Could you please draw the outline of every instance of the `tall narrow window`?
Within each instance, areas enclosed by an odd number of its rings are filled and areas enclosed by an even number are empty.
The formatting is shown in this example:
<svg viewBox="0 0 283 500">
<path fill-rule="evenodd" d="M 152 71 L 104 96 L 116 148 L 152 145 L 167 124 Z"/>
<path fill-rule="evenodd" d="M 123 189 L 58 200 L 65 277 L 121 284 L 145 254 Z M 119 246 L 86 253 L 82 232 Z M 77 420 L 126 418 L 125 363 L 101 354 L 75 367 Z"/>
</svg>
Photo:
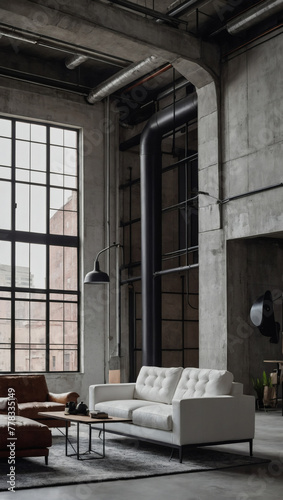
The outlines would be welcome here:
<svg viewBox="0 0 283 500">
<path fill-rule="evenodd" d="M 78 247 L 78 131 L 73 129 L 29 122 L 0 116 L 0 372 L 27 372 L 78 371 L 79 330 Z"/>
</svg>

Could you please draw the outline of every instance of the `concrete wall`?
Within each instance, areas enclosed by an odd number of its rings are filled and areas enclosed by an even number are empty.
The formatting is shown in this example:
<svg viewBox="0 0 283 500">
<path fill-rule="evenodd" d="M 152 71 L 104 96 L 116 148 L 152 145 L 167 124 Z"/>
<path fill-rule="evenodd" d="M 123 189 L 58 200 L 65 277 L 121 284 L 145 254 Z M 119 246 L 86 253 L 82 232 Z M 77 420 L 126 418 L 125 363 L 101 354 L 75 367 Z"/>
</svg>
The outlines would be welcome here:
<svg viewBox="0 0 283 500">
<path fill-rule="evenodd" d="M 8 80 L 1 78 L 0 83 L 0 113 L 29 119 L 47 121 L 53 123 L 73 126 L 83 130 L 81 155 L 81 183 L 80 187 L 81 197 L 81 300 L 82 307 L 81 326 L 81 373 L 47 374 L 48 385 L 51 391 L 60 392 L 72 389 L 77 391 L 84 400 L 88 400 L 88 386 L 92 383 L 99 383 L 104 381 L 105 366 L 105 329 L 106 325 L 105 308 L 108 302 L 108 297 L 105 289 L 83 285 L 83 280 L 85 273 L 93 268 L 93 261 L 96 253 L 105 246 L 105 183 L 104 162 L 105 158 L 104 145 L 104 106 L 100 104 L 94 107 L 86 104 L 82 97 L 58 91 Z M 105 261 L 101 258 L 101 268 Z"/>
<path fill-rule="evenodd" d="M 257 265 L 250 263 L 246 239 L 241 244 L 241 239 L 267 235 L 272 236 L 281 245 L 280 239 L 283 233 L 282 188 L 269 189 L 234 200 L 229 198 L 282 183 L 282 130 L 283 118 L 282 33 L 277 36 L 261 39 L 260 43 L 252 45 L 235 53 L 222 64 L 221 87 L 216 82 L 201 86 L 198 90 L 199 109 L 198 124 L 199 150 L 199 189 L 210 195 L 200 195 L 199 206 L 200 317 L 200 366 L 231 369 L 236 379 L 245 383 L 245 389 L 250 390 L 250 377 L 261 373 L 264 359 L 275 355 L 282 357 L 281 342 L 277 347 L 268 345 L 265 339 L 253 340 L 258 333 L 251 329 L 247 317 L 253 300 L 270 288 L 283 288 L 280 258 L 272 252 L 272 266 L 263 273 L 258 273 L 257 266 L 261 266 L 270 253 L 270 240 L 262 239 L 260 246 L 255 239 L 252 249 L 256 256 Z M 190 74 L 184 71 L 184 75 L 190 80 Z M 235 344 L 235 337 L 241 340 Z M 249 339 L 247 343 L 243 341 L 245 337 Z"/>
<path fill-rule="evenodd" d="M 269 370 L 276 367 L 263 363 L 263 359 L 282 359 L 281 339 L 278 345 L 271 344 L 249 322 L 249 311 L 253 302 L 267 290 L 282 290 L 282 239 L 283 232 L 282 187 L 271 187 L 282 183 L 282 163 L 283 141 L 282 133 L 283 117 L 283 76 L 281 71 L 283 60 L 282 49 L 283 37 L 282 33 L 253 45 L 241 53 L 237 53 L 223 64 L 222 91 L 222 156 L 223 160 L 221 181 L 224 198 L 227 202 L 222 207 L 224 239 L 227 243 L 223 245 L 222 256 L 223 264 L 222 271 L 227 277 L 227 367 L 235 374 L 235 378 L 244 382 L 246 389 L 251 391 L 251 377 L 260 375 L 263 369 Z M 225 300 L 226 289 L 224 285 L 219 296 L 221 302 Z M 281 322 L 281 314 L 276 303 L 276 319 Z M 232 200 L 227 199 L 247 193 L 251 194 Z M 257 190 L 264 190 L 257 193 L 251 193 Z"/>
<path fill-rule="evenodd" d="M 282 360 L 282 340 L 277 344 L 270 343 L 269 338 L 262 335 L 258 329 L 252 323 L 250 319 L 250 310 L 253 303 L 267 290 L 271 291 L 274 302 L 274 310 L 275 320 L 282 324 L 282 271 L 283 241 L 271 238 L 252 238 L 250 239 L 232 240 L 228 241 L 227 248 L 228 275 L 227 282 L 228 326 L 228 365 L 236 380 L 240 380 L 244 383 L 245 391 L 253 393 L 251 379 L 261 376 L 264 369 L 267 373 L 276 368 L 276 364 L 263 363 L 266 360 Z"/>
</svg>

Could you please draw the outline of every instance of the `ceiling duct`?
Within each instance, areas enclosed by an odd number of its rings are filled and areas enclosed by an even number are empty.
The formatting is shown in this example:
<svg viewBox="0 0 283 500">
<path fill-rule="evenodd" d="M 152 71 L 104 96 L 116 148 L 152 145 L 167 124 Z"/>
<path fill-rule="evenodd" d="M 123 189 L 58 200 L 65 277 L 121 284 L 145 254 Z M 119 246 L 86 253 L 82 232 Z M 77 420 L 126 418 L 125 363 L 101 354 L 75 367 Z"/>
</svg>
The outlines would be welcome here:
<svg viewBox="0 0 283 500">
<path fill-rule="evenodd" d="M 75 54 L 66 59 L 65 64 L 68 69 L 73 70 L 84 62 L 89 59 L 88 56 L 80 54 Z"/>
<path fill-rule="evenodd" d="M 188 15 L 206 4 L 211 2 L 211 0 L 189 0 L 184 2 L 177 6 L 175 6 L 172 3 L 170 7 L 169 5 L 168 13 L 167 15 L 171 17 L 172 16 L 178 17 L 186 14 Z"/>
<path fill-rule="evenodd" d="M 156 56 L 153 55 L 149 57 L 138 63 L 134 63 L 107 80 L 100 85 L 90 91 L 89 95 L 87 96 L 87 100 L 91 105 L 102 100 L 102 99 L 106 97 L 137 79 L 141 77 L 160 66 L 163 62 Z"/>
<path fill-rule="evenodd" d="M 229 34 L 234 35 L 258 23 L 279 12 L 283 13 L 282 12 L 283 4 L 283 0 L 266 0 L 261 6 L 257 5 L 248 10 L 226 24 L 226 28 Z"/>
</svg>

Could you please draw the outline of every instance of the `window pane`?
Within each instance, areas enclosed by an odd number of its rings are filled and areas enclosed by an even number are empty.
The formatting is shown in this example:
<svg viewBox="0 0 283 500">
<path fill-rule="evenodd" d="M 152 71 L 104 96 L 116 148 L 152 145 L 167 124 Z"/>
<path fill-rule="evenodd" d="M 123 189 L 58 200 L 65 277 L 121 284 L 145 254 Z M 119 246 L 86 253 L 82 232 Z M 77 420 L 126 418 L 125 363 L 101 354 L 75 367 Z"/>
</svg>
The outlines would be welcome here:
<svg viewBox="0 0 283 500">
<path fill-rule="evenodd" d="M 64 343 L 67 344 L 76 344 L 77 340 L 77 323 L 75 322 L 65 322 L 65 328 Z"/>
<path fill-rule="evenodd" d="M 50 288 L 53 289 L 63 289 L 63 247 L 57 246 L 50 246 L 50 277 L 49 275 L 50 283 Z"/>
<path fill-rule="evenodd" d="M 16 141 L 16 167 L 24 168 L 29 169 L 30 167 L 30 144 L 29 142 L 21 141 Z"/>
<path fill-rule="evenodd" d="M 63 351 L 61 350 L 50 349 L 50 365 L 49 367 L 50 371 L 63 371 Z"/>
<path fill-rule="evenodd" d="M 50 191 L 50 208 L 53 209 L 61 209 L 63 208 L 64 190 L 62 189 L 51 188 Z"/>
<path fill-rule="evenodd" d="M 0 286 L 11 286 L 11 243 L 9 242 L 0 240 Z"/>
<path fill-rule="evenodd" d="M 29 123 L 21 122 L 16 122 L 16 137 L 17 139 L 21 139 L 30 140 L 30 125 Z"/>
<path fill-rule="evenodd" d="M 64 306 L 64 317 L 65 321 L 77 321 L 77 304 L 75 303 L 65 303 Z"/>
<path fill-rule="evenodd" d="M 29 344 L 30 337 L 29 332 L 29 322 L 27 319 L 26 321 L 20 320 L 16 320 L 15 323 L 15 340 L 16 344 L 20 344 L 25 347 Z"/>
<path fill-rule="evenodd" d="M 30 371 L 33 372 L 40 372 L 46 371 L 46 362 L 45 355 L 46 357 L 45 349 L 39 349 L 35 350 L 32 350 L 31 352 L 30 367 Z"/>
<path fill-rule="evenodd" d="M 64 145 L 69 147 L 76 148 L 77 146 L 77 132 L 75 131 L 68 130 L 64 130 Z"/>
<path fill-rule="evenodd" d="M 11 121 L 7 119 L 0 119 L 0 136 L 9 137 L 11 137 Z"/>
<path fill-rule="evenodd" d="M 45 321 L 31 321 L 30 324 L 30 342 L 34 344 L 43 345 L 45 345 L 46 341 L 46 325 Z"/>
<path fill-rule="evenodd" d="M 53 346 L 57 344 L 63 344 L 63 322 L 57 321 L 51 321 L 50 324 L 50 345 Z"/>
<path fill-rule="evenodd" d="M 28 349 L 16 349 L 15 352 L 15 371 L 29 371 L 29 354 L 30 354 Z"/>
<path fill-rule="evenodd" d="M 46 249 L 45 245 L 22 243 L 16 243 L 16 286 L 20 287 L 41 288 L 46 288 Z"/>
<path fill-rule="evenodd" d="M 0 164 L 4 166 L 11 166 L 11 139 L 4 138 L 0 137 Z"/>
<path fill-rule="evenodd" d="M 69 188 L 77 188 L 77 177 L 69 176 L 65 175 L 67 176 L 64 176 L 64 187 Z"/>
<path fill-rule="evenodd" d="M 29 306 L 29 302 L 27 301 L 22 300 L 20 301 L 16 301 L 15 304 L 15 318 L 18 320 L 29 320 L 30 316 Z"/>
<path fill-rule="evenodd" d="M 64 209 L 66 210 L 77 211 L 77 195 L 76 191 L 66 190 L 65 188 L 64 193 Z"/>
<path fill-rule="evenodd" d="M 30 197 L 29 189 L 29 185 L 18 183 L 16 185 L 16 229 L 22 231 L 29 231 L 30 227 L 29 226 L 29 195 Z"/>
<path fill-rule="evenodd" d="M 30 279 L 29 268 L 29 245 L 25 243 L 16 243 L 16 287 L 28 287 Z"/>
<path fill-rule="evenodd" d="M 0 167 L 0 178 L 3 179 L 11 179 L 11 168 L 7 167 Z"/>
<path fill-rule="evenodd" d="M 67 351 L 68 350 L 64 350 L 64 371 L 75 371 L 76 369 L 78 360 L 77 359 L 77 350 L 75 349 L 74 349 Z"/>
<path fill-rule="evenodd" d="M 58 128 L 55 128 L 51 127 L 50 130 L 50 140 L 51 144 L 54 144 L 63 145 L 63 130 Z"/>
<path fill-rule="evenodd" d="M 63 319 L 63 304 L 58 302 L 59 303 L 55 302 L 56 303 L 50 303 L 50 320 L 55 321 L 62 321 Z"/>
<path fill-rule="evenodd" d="M 50 184 L 54 186 L 62 186 L 63 188 L 64 180 L 64 176 L 59 174 L 52 174 L 51 172 L 50 177 Z"/>
<path fill-rule="evenodd" d="M 33 232 L 46 233 L 46 188 L 39 186 L 31 186 L 31 225 L 30 230 Z"/>
<path fill-rule="evenodd" d="M 34 171 L 31 171 L 30 176 L 30 181 L 33 183 L 42 184 L 46 184 L 46 173 Z"/>
<path fill-rule="evenodd" d="M 11 340 L 11 319 L 0 319 L 0 346 L 4 343 L 9 343 Z M 7 301 L 2 301 L 5 302 Z"/>
<path fill-rule="evenodd" d="M 9 371 L 11 370 L 11 366 L 10 362 L 11 358 L 11 352 L 10 345 L 0 345 L 0 372 L 4 372 Z"/>
<path fill-rule="evenodd" d="M 55 146 L 51 146 L 50 151 L 50 171 L 53 172 L 59 173 L 63 173 L 63 148 L 61 147 Z"/>
<path fill-rule="evenodd" d="M 31 124 L 31 140 L 37 142 L 41 142 L 45 143 L 46 141 L 46 126 L 34 124 Z"/>
<path fill-rule="evenodd" d="M 77 287 L 77 250 L 78 249 L 69 247 L 71 248 L 66 247 L 64 250 L 64 289 L 67 290 L 75 290 Z"/>
<path fill-rule="evenodd" d="M 29 182 L 30 178 L 30 172 L 29 170 L 21 169 L 17 168 L 16 171 L 16 180 L 18 181 Z"/>
<path fill-rule="evenodd" d="M 11 229 L 11 183 L 7 181 L 0 181 L 0 228 L 3 229 Z"/>
<path fill-rule="evenodd" d="M 30 246 L 30 271 L 32 280 L 31 285 L 32 288 L 46 288 L 46 245 L 32 244 Z"/>
<path fill-rule="evenodd" d="M 57 210 L 50 210 L 50 225 L 49 223 L 50 229 L 50 233 L 53 234 L 63 234 L 64 213 L 61 209 L 61 211 Z"/>
<path fill-rule="evenodd" d="M 34 170 L 46 171 L 46 145 L 43 144 L 33 143 L 31 145 L 31 168 Z"/>
<path fill-rule="evenodd" d="M 76 236 L 77 234 L 77 214 L 74 212 L 65 212 L 64 215 L 64 233 L 65 235 Z"/>
<path fill-rule="evenodd" d="M 39 302 L 35 301 L 30 303 L 30 318 L 33 320 L 41 320 L 45 321 L 46 317 L 46 303 L 44 302 Z"/>
<path fill-rule="evenodd" d="M 65 148 L 64 153 L 65 153 L 64 158 L 64 173 L 70 175 L 76 175 L 77 171 L 77 157 L 76 150 L 67 148 Z"/>
</svg>

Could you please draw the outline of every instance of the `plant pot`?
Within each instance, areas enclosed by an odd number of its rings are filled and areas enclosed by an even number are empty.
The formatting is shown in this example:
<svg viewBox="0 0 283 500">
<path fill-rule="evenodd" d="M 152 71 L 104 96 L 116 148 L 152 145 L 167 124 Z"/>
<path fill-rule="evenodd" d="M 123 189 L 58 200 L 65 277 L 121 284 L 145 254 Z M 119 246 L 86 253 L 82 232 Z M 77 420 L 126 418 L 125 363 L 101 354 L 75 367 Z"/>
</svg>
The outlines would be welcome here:
<svg viewBox="0 0 283 500">
<path fill-rule="evenodd" d="M 264 409 L 263 398 L 264 397 L 257 397 L 255 400 L 255 409 L 258 410 Z"/>
<path fill-rule="evenodd" d="M 272 408 L 276 406 L 276 391 L 274 387 L 272 386 L 264 386 L 264 390 L 263 401 L 264 407 L 270 407 Z"/>
</svg>

